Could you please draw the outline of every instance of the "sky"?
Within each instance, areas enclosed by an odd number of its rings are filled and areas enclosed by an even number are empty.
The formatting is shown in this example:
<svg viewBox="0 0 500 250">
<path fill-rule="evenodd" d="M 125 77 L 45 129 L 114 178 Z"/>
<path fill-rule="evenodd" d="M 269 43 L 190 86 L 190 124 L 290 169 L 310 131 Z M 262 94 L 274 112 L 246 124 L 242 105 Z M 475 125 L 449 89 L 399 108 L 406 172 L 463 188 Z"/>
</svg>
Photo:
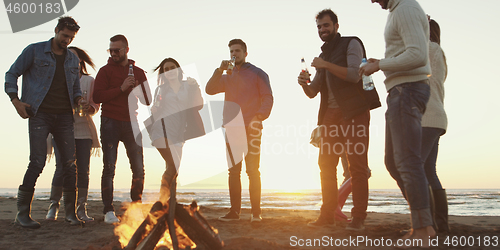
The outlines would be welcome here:
<svg viewBox="0 0 500 250">
<path fill-rule="evenodd" d="M 269 75 L 274 97 L 274 106 L 270 116 L 264 123 L 261 153 L 262 188 L 291 190 L 320 188 L 319 168 L 317 164 L 318 150 L 309 144 L 310 134 L 317 121 L 319 97 L 308 99 L 297 82 L 302 56 L 309 65 L 313 58 L 319 55 L 322 43 L 317 34 L 315 16 L 321 9 L 330 8 L 338 15 L 341 34 L 345 36 L 359 36 L 364 43 L 369 58 L 383 58 L 385 47 L 383 33 L 388 12 L 369 0 L 270 0 L 236 1 L 193 0 L 189 1 L 153 0 L 141 1 L 121 0 L 82 0 L 68 14 L 77 20 L 81 28 L 72 44 L 88 51 L 97 67 L 89 72 L 95 77 L 98 69 L 107 63 L 109 38 L 117 34 L 124 34 L 129 42 L 129 58 L 146 71 L 149 82 L 154 84 L 156 77 L 153 70 L 164 58 L 173 57 L 197 80 L 203 90 L 208 80 L 221 61 L 229 59 L 228 42 L 235 37 L 246 41 L 248 48 L 247 61 L 261 68 Z M 446 55 L 449 70 L 445 86 L 445 103 L 449 124 L 447 133 L 441 137 L 437 164 L 438 174 L 444 187 L 450 189 L 498 189 L 500 172 L 499 142 L 500 136 L 498 126 L 500 119 L 499 104 L 500 82 L 495 75 L 498 69 L 494 61 L 500 56 L 497 49 L 498 37 L 490 27 L 500 24 L 500 16 L 496 13 L 500 6 L 499 0 L 486 0 L 475 2 L 460 0 L 418 0 L 422 8 L 441 25 L 441 45 Z M 0 103 L 3 108 L 3 121 L 0 125 L 2 142 L 0 146 L 0 188 L 17 188 L 21 183 L 29 161 L 28 121 L 20 118 L 5 93 Z M 187 142 L 184 147 L 179 176 L 180 187 L 217 175 L 223 175 L 227 170 L 223 135 L 221 129 Z M 397 185 L 385 169 L 384 160 L 385 103 L 386 95 L 383 72 L 372 75 L 383 106 L 371 112 L 369 163 L 372 173 L 370 189 L 396 189 Z M 49 40 L 54 34 L 55 20 L 18 33 L 12 33 L 6 12 L 0 11 L 1 60 L 0 71 L 6 72 L 25 47 L 31 43 Z M 157 189 L 166 164 L 154 148 L 145 148 L 146 189 Z M 131 173 L 124 147 L 120 144 L 114 188 L 129 189 L 131 181 Z M 90 189 L 99 189 L 102 169 L 102 157 L 92 157 L 90 169 Z M 37 183 L 37 188 L 49 188 L 55 167 L 53 160 L 48 162 Z M 202 90 L 205 101 L 223 101 L 223 94 L 208 96 Z M 93 118 L 99 131 L 100 111 Z M 339 180 L 343 171 L 339 165 Z"/>
</svg>

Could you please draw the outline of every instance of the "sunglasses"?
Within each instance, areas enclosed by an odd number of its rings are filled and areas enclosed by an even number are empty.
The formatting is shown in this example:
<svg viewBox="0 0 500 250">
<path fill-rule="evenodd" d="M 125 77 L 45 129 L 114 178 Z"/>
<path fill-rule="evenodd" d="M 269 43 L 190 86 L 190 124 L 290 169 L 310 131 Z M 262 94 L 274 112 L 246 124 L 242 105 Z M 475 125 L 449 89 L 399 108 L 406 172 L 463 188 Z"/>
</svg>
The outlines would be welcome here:
<svg viewBox="0 0 500 250">
<path fill-rule="evenodd" d="M 122 48 L 120 49 L 108 49 L 107 52 L 111 54 L 114 52 L 114 53 L 118 53 L 126 48 Z"/>
</svg>

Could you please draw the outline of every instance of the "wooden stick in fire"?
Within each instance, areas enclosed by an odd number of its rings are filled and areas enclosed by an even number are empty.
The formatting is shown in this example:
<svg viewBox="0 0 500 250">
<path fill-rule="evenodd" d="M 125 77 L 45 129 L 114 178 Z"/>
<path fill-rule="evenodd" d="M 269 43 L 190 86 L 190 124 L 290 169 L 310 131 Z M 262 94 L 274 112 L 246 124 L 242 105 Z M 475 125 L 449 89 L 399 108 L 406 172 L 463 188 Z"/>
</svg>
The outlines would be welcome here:
<svg viewBox="0 0 500 250">
<path fill-rule="evenodd" d="M 148 235 L 137 247 L 136 250 L 154 250 L 158 242 L 163 236 L 167 228 L 167 226 L 166 221 L 168 217 L 168 213 L 166 213 L 158 219 L 157 223 Z M 168 231 L 174 231 L 174 235 L 175 233 L 175 228 Z"/>
<path fill-rule="evenodd" d="M 125 248 L 123 249 L 126 250 L 134 250 L 147 233 L 146 228 L 149 225 L 154 224 L 154 221 L 164 214 L 158 214 L 157 212 L 161 211 L 164 209 L 163 204 L 159 201 L 152 206 L 148 215 L 147 216 L 132 236 L 129 242 Z"/>
</svg>

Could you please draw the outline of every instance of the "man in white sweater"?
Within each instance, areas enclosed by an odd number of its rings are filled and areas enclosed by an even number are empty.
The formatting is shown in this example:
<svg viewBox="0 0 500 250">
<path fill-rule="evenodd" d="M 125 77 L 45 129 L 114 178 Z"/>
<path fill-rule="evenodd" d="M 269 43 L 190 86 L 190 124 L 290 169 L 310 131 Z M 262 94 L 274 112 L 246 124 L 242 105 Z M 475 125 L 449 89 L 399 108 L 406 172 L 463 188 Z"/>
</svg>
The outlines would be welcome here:
<svg viewBox="0 0 500 250">
<path fill-rule="evenodd" d="M 428 80 L 431 70 L 428 55 L 429 49 L 429 24 L 424 11 L 415 0 L 370 0 L 374 3 L 379 3 L 382 8 L 390 10 L 385 30 L 386 51 L 384 60 L 370 59 L 368 64 L 360 69 L 360 74 L 370 75 L 377 71 L 382 70 L 386 76 L 385 84 L 388 92 L 387 102 L 388 108 L 386 114 L 386 144 L 385 161 L 387 169 L 397 183 L 410 206 L 411 213 L 412 231 L 403 238 L 423 239 L 424 246 L 428 245 L 428 237 L 435 235 L 431 213 L 428 183 L 425 174 L 421 157 L 421 119 L 430 95 L 430 90 Z"/>
</svg>

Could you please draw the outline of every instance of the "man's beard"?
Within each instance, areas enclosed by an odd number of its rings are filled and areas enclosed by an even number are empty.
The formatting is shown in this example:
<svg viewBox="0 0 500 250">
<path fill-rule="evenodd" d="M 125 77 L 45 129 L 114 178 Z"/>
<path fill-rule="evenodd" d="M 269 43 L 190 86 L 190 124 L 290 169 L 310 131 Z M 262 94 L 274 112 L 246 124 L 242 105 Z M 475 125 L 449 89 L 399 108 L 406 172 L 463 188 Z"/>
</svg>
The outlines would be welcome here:
<svg viewBox="0 0 500 250">
<path fill-rule="evenodd" d="M 112 57 L 112 60 L 116 63 L 121 63 L 126 60 L 125 56 L 121 56 L 121 54 L 118 58 L 117 60 L 116 57 Z"/>
<path fill-rule="evenodd" d="M 58 43 L 57 44 L 57 45 L 59 48 L 64 50 L 65 48 L 66 50 L 68 45 L 64 45 L 60 42 Z"/>
<path fill-rule="evenodd" d="M 323 38 L 321 35 L 320 37 L 323 42 L 328 42 L 332 40 L 335 36 L 335 35 L 334 33 L 330 33 L 327 37 L 323 39 Z"/>
</svg>

